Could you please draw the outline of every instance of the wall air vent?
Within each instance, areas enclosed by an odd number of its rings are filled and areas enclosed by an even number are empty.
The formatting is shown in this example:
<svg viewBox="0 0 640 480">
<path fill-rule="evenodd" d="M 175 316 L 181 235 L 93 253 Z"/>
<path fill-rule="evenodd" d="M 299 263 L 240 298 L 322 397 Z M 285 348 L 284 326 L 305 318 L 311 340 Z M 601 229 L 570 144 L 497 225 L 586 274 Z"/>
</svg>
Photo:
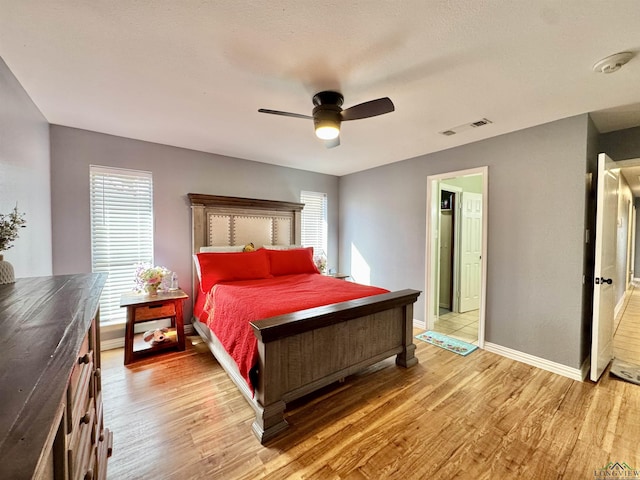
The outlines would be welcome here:
<svg viewBox="0 0 640 480">
<path fill-rule="evenodd" d="M 492 123 L 491 121 L 485 118 L 480 119 L 482 120 L 475 121 L 467 124 L 461 125 L 444 131 L 438 132 L 441 134 L 447 136 L 451 136 L 472 128 L 476 128 L 487 125 Z"/>
</svg>

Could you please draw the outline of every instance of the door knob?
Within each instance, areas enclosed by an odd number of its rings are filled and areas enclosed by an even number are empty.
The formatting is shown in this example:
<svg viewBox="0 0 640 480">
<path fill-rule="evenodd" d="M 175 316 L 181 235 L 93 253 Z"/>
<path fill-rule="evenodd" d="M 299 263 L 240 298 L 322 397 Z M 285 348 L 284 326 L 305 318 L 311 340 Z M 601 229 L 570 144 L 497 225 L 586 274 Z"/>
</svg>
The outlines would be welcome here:
<svg viewBox="0 0 640 480">
<path fill-rule="evenodd" d="M 604 283 L 611 285 L 613 282 L 611 278 L 607 278 L 609 279 L 602 277 L 594 279 L 597 281 L 594 283 L 599 284 L 606 284 Z"/>
</svg>

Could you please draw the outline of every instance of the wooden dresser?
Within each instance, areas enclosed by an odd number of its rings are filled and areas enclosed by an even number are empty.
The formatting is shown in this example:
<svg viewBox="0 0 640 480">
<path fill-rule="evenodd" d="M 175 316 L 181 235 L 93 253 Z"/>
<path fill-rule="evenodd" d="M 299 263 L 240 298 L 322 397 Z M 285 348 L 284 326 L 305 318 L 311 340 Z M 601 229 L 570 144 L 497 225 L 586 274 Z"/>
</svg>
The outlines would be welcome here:
<svg viewBox="0 0 640 480">
<path fill-rule="evenodd" d="M 29 479 L 80 479 L 89 480 L 106 478 L 107 460 L 111 453 L 112 433 L 103 426 L 102 394 L 100 373 L 99 322 L 99 299 L 107 274 L 80 274 L 18 279 L 15 284 L 0 285 L 0 478 L 16 480 Z"/>
</svg>

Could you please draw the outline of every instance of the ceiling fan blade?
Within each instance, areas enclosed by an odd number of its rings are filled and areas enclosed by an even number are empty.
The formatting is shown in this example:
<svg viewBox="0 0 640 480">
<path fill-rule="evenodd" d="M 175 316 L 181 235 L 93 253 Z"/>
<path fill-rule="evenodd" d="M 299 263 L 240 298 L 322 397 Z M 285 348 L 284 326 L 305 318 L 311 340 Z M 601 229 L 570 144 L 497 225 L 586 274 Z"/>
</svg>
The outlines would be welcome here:
<svg viewBox="0 0 640 480">
<path fill-rule="evenodd" d="M 327 149 L 336 147 L 340 145 L 340 138 L 338 135 L 336 138 L 328 140 L 324 140 L 325 147 L 327 148 Z"/>
<path fill-rule="evenodd" d="M 259 109 L 258 112 L 283 116 L 298 118 L 309 119 L 313 119 L 313 117 L 311 116 L 301 114 L 286 112 L 267 109 Z"/>
<path fill-rule="evenodd" d="M 384 97 L 356 105 L 342 111 L 341 113 L 343 121 L 353 120 L 367 118 L 376 116 L 392 112 L 395 110 L 394 104 L 388 97 Z"/>
</svg>

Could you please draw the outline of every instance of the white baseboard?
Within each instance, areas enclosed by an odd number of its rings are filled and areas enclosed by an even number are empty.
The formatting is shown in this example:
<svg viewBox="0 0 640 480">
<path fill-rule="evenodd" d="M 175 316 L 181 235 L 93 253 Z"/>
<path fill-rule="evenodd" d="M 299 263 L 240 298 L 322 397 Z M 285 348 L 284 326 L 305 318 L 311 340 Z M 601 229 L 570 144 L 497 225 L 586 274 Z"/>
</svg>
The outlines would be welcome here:
<svg viewBox="0 0 640 480">
<path fill-rule="evenodd" d="M 590 371 L 591 363 L 591 359 L 589 354 L 582 365 L 581 370 L 582 377 L 582 381 L 585 381 Z"/>
<path fill-rule="evenodd" d="M 116 338 L 108 340 L 101 340 L 100 345 L 101 352 L 102 351 L 125 347 L 124 346 L 124 337 L 118 337 L 120 338 Z"/>
<path fill-rule="evenodd" d="M 426 322 L 424 321 L 418 320 L 414 318 L 413 321 L 413 327 L 416 328 L 421 329 L 425 329 L 426 331 Z"/>
<path fill-rule="evenodd" d="M 625 291 L 623 295 L 619 300 L 616 305 L 614 309 L 614 319 L 617 318 L 620 311 L 623 307 L 625 303 L 626 298 L 627 300 L 628 291 Z"/>
<path fill-rule="evenodd" d="M 580 369 L 570 367 L 522 352 L 488 342 L 484 342 L 484 349 L 488 351 L 529 365 L 579 381 L 583 381 L 585 377 L 583 374 L 584 363 Z"/>
</svg>

